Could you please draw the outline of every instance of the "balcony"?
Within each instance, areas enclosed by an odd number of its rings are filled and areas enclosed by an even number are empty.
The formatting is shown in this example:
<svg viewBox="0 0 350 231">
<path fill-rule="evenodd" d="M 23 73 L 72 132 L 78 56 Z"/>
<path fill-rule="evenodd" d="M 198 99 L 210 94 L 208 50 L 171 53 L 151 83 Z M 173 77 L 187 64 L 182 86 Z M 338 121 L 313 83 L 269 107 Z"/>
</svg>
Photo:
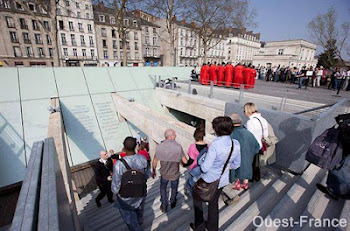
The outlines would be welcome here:
<svg viewBox="0 0 350 231">
<path fill-rule="evenodd" d="M 21 29 L 28 30 L 28 25 L 21 25 L 20 27 Z"/>
<path fill-rule="evenodd" d="M 115 45 L 113 45 L 113 49 L 117 49 L 117 46 Z"/>
<path fill-rule="evenodd" d="M 16 38 L 11 38 L 11 42 L 14 43 L 19 43 L 19 40 Z"/>
<path fill-rule="evenodd" d="M 62 45 L 67 45 L 67 41 L 62 41 Z"/>
<path fill-rule="evenodd" d="M 42 40 L 36 40 L 36 44 L 43 44 Z"/>
<path fill-rule="evenodd" d="M 107 45 L 103 45 L 103 48 L 108 48 L 108 46 Z"/>
<path fill-rule="evenodd" d="M 85 48 L 86 44 L 85 42 L 81 42 L 81 46 L 84 46 Z"/>
<path fill-rule="evenodd" d="M 94 47 L 94 43 L 90 43 L 90 47 Z"/>
<path fill-rule="evenodd" d="M 77 43 L 74 41 L 72 41 L 72 46 L 77 46 Z"/>
<path fill-rule="evenodd" d="M 84 29 L 83 28 L 79 28 L 80 33 L 81 32 L 84 32 Z"/>
<path fill-rule="evenodd" d="M 71 56 L 64 56 L 63 58 L 66 60 L 97 60 L 97 57 L 95 56 L 75 56 L 69 55 Z"/>
<path fill-rule="evenodd" d="M 26 44 L 31 44 L 31 40 L 27 39 L 25 39 L 24 42 Z"/>
</svg>

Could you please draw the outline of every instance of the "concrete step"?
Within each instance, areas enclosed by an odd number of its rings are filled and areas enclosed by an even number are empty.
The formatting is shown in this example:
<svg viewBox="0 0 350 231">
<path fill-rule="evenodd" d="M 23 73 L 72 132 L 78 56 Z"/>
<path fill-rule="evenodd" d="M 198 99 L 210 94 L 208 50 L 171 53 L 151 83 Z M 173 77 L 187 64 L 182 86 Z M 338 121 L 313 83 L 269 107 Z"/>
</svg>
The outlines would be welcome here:
<svg viewBox="0 0 350 231">
<path fill-rule="evenodd" d="M 246 209 L 245 209 L 243 213 L 228 226 L 225 230 L 250 230 L 255 229 L 254 224 L 253 226 L 253 221 L 256 216 L 260 216 L 264 218 L 270 213 L 278 202 L 282 199 L 284 195 L 292 186 L 298 177 L 295 176 L 289 173 L 284 173 L 279 179 L 274 182 L 272 186 L 268 188 L 265 192 Z"/>
<path fill-rule="evenodd" d="M 339 218 L 342 219 L 346 220 L 347 222 L 347 226 L 345 227 L 340 227 L 335 230 L 340 231 L 350 231 L 350 200 L 346 200 L 346 201 L 343 208 Z"/>
<path fill-rule="evenodd" d="M 308 219 L 313 218 L 311 219 L 339 218 L 342 206 L 343 208 L 344 201 L 342 200 L 335 201 L 326 196 L 325 194 L 318 190 L 316 190 L 305 209 L 300 217 L 304 217 Z M 316 227 L 312 225 L 310 226 L 307 222 L 306 224 L 298 224 L 291 230 L 296 231 L 310 231 L 315 230 Z M 322 184 L 325 185 L 326 183 L 327 176 L 325 176 L 322 181 Z M 317 227 L 317 230 L 329 230 L 329 228 L 323 228 Z"/>
<path fill-rule="evenodd" d="M 321 182 L 325 175 L 326 171 L 311 163 L 305 171 L 298 179 L 283 198 L 279 202 L 276 206 L 266 218 L 264 223 L 257 230 L 261 231 L 264 230 L 277 230 L 282 227 L 272 226 L 272 227 L 264 225 L 265 224 L 269 224 L 269 221 L 276 219 L 281 220 L 287 218 L 287 219 L 292 218 L 296 221 L 302 213 L 305 208 L 316 190 L 316 183 Z"/>
</svg>

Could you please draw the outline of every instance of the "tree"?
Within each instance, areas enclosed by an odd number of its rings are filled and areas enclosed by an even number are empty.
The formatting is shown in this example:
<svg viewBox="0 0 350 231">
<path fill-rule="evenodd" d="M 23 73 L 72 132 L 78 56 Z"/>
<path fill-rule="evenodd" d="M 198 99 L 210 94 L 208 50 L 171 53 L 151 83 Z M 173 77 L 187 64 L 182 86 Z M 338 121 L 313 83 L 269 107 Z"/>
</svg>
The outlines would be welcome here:
<svg viewBox="0 0 350 231">
<path fill-rule="evenodd" d="M 178 36 L 176 32 L 177 28 L 176 23 L 176 17 L 182 17 L 183 11 L 186 7 L 184 0 L 147 0 L 145 8 L 150 12 L 159 17 L 165 19 L 165 25 L 164 30 L 159 32 L 158 36 L 160 40 L 170 45 L 170 51 L 171 55 L 170 56 L 171 60 L 170 61 L 170 65 L 175 65 L 175 43 L 177 40 L 177 36 Z"/>
<path fill-rule="evenodd" d="M 223 38 L 227 28 L 231 27 L 244 28 L 250 26 L 254 28 L 255 24 L 254 20 L 256 13 L 255 9 L 250 10 L 249 4 L 249 0 L 208 0 L 204 1 L 200 0 L 188 0 L 191 8 L 187 8 L 187 19 L 193 22 L 197 25 L 195 29 L 200 37 L 203 48 L 203 61 L 206 62 L 207 54 L 208 51 L 219 43 Z"/>
<path fill-rule="evenodd" d="M 334 41 L 328 41 L 327 44 L 327 46 L 323 53 L 321 53 L 319 57 L 317 66 L 322 66 L 327 69 L 334 66 L 338 63 L 338 59 L 336 57 L 336 52 L 334 49 Z"/>
<path fill-rule="evenodd" d="M 31 2 L 44 11 L 43 14 L 34 14 L 32 10 L 31 11 L 26 3 L 30 1 L 14 0 L 15 3 L 17 3 L 22 6 L 23 9 L 37 20 L 40 24 L 44 30 L 50 37 L 52 41 L 52 44 L 54 44 L 53 49 L 53 61 L 55 66 L 60 66 L 62 65 L 60 57 L 60 53 L 58 43 L 57 17 L 57 9 L 60 1 L 58 0 L 33 0 L 29 2 Z M 49 17 L 51 22 L 51 29 L 50 29 L 45 26 L 43 20 L 45 14 L 45 17 Z"/>
<path fill-rule="evenodd" d="M 334 8 L 330 8 L 325 14 L 320 14 L 311 20 L 308 26 L 309 31 L 312 38 L 316 44 L 321 46 L 325 50 L 332 50 L 342 63 L 345 64 L 342 54 L 343 49 L 345 46 L 348 38 L 350 26 L 349 22 L 344 22 L 339 26 L 337 22 L 337 14 Z M 332 53 L 328 52 L 325 52 L 331 65 L 335 65 L 332 60 Z"/>
</svg>

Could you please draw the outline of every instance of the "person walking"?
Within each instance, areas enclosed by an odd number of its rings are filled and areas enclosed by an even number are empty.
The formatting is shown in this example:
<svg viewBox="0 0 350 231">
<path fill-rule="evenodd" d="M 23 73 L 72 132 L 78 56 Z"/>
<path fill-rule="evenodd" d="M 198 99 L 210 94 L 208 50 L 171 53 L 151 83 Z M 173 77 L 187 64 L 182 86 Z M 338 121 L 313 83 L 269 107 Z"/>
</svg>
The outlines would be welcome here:
<svg viewBox="0 0 350 231">
<path fill-rule="evenodd" d="M 254 103 L 249 102 L 244 105 L 244 112 L 245 114 L 249 119 L 246 124 L 246 126 L 247 130 L 251 132 L 254 136 L 259 144 L 260 149 L 262 149 L 263 145 L 262 140 L 263 138 L 268 137 L 268 123 L 265 118 L 262 117 Z M 252 180 L 255 181 L 259 181 L 261 177 L 260 174 L 260 164 L 259 155 L 255 155 L 253 163 L 253 176 Z"/>
<path fill-rule="evenodd" d="M 153 161 L 153 172 L 152 177 L 155 178 L 156 174 L 156 168 L 159 160 L 160 162 L 160 173 L 161 177 L 160 182 L 160 199 L 161 203 L 160 208 L 162 212 L 167 212 L 169 203 L 168 199 L 167 186 L 170 181 L 171 185 L 171 196 L 170 200 L 171 208 L 174 208 L 176 205 L 177 199 L 176 199 L 178 188 L 180 173 L 179 169 L 180 163 L 186 164 L 188 161 L 180 144 L 175 141 L 176 137 L 176 132 L 172 129 L 167 129 L 164 134 L 165 140 L 158 144 L 155 151 L 155 155 Z"/>
<path fill-rule="evenodd" d="M 316 74 L 316 78 L 313 81 L 313 87 L 320 87 L 320 81 L 323 74 L 323 66 L 319 66 L 321 67 L 315 69 Z"/>
<path fill-rule="evenodd" d="M 202 201 L 195 197 L 193 198 L 194 218 L 194 223 L 190 223 L 190 227 L 195 230 L 206 230 L 214 231 L 218 230 L 219 219 L 218 200 L 224 186 L 226 186 L 229 182 L 229 168 L 236 169 L 240 166 L 241 158 L 240 149 L 240 145 L 237 140 L 233 140 L 229 137 L 234 128 L 231 118 L 226 116 L 215 117 L 212 123 L 213 128 L 217 137 L 212 142 L 210 145 L 204 161 L 200 166 L 203 174 L 201 178 L 207 183 L 211 183 L 219 179 L 220 179 L 218 187 L 214 196 L 208 204 L 208 218 L 206 223 L 203 216 L 203 205 Z M 229 166 L 224 169 L 224 166 L 227 161 Z"/>
</svg>

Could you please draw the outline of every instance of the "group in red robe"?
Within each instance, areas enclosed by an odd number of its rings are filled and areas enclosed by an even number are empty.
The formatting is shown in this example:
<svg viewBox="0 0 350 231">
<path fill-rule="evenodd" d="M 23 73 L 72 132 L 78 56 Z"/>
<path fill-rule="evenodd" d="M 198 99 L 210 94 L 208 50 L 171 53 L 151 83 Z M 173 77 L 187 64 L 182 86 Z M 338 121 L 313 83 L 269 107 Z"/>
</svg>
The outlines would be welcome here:
<svg viewBox="0 0 350 231">
<path fill-rule="evenodd" d="M 216 62 L 213 62 L 215 63 L 210 66 L 209 75 L 209 80 L 214 82 L 212 83 L 215 85 L 217 85 L 217 76 L 218 68 L 216 64 Z"/>
<path fill-rule="evenodd" d="M 235 72 L 233 86 L 236 88 L 240 88 L 240 85 L 244 83 L 244 78 L 243 74 L 244 70 L 244 67 L 239 63 L 235 68 Z"/>
<path fill-rule="evenodd" d="M 251 78 L 251 88 L 254 88 L 255 84 L 255 80 L 257 73 L 257 72 L 254 66 L 252 67 Z"/>
<path fill-rule="evenodd" d="M 243 79 L 244 87 L 245 89 L 249 89 L 250 87 L 250 80 L 251 72 L 251 68 L 249 67 L 244 66 L 243 75 Z"/>
<path fill-rule="evenodd" d="M 200 83 L 206 85 L 210 84 L 209 83 L 209 69 L 210 69 L 209 65 L 205 64 L 204 64 L 201 69 L 200 76 Z"/>
<path fill-rule="evenodd" d="M 218 67 L 218 73 L 217 86 L 223 86 L 223 85 L 225 78 L 225 70 L 224 61 L 221 66 L 220 64 Z"/>
<path fill-rule="evenodd" d="M 231 87 L 232 85 L 234 73 L 234 67 L 230 64 L 232 63 L 228 63 L 225 68 L 225 86 L 227 87 Z"/>
</svg>

